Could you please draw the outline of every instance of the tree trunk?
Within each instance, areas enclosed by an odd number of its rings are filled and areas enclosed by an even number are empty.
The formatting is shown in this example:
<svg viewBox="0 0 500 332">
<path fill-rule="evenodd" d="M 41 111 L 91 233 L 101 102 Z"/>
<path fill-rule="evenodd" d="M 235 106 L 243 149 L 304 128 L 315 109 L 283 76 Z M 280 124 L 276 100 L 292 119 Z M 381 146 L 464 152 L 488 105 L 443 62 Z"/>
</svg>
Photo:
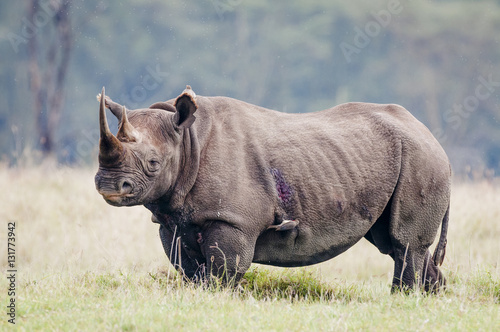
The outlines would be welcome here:
<svg viewBox="0 0 500 332">
<path fill-rule="evenodd" d="M 38 28 L 28 42 L 30 87 L 34 101 L 34 109 L 37 143 L 44 157 L 52 156 L 55 152 L 55 134 L 60 123 L 64 102 L 64 84 L 67 72 L 73 41 L 69 11 L 70 0 L 54 0 L 45 2 L 43 7 L 40 0 L 30 0 L 27 12 L 29 21 Z M 40 22 L 40 17 L 45 17 L 46 21 Z"/>
</svg>

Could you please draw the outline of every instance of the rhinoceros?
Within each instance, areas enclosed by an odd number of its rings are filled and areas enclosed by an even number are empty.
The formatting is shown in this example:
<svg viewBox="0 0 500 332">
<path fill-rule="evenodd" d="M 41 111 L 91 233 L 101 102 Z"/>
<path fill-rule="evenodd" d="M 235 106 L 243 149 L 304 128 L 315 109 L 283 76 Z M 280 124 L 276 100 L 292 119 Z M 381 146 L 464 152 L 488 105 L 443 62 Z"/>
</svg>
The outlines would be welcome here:
<svg viewBox="0 0 500 332">
<path fill-rule="evenodd" d="M 176 99 L 153 104 L 149 108 L 129 110 L 105 96 L 104 89 L 98 97 L 100 101 L 99 120 L 100 125 L 99 168 L 94 180 L 97 190 L 109 204 L 116 206 L 143 205 L 152 212 L 152 221 L 158 223 L 160 236 L 165 252 L 174 266 L 188 278 L 226 277 L 237 282 L 253 262 L 284 267 L 295 267 L 319 263 L 337 256 L 364 238 L 394 260 L 393 291 L 418 288 L 433 292 L 445 286 L 445 279 L 438 267 L 444 260 L 449 214 L 451 170 L 447 155 L 428 129 L 401 106 L 392 104 L 346 103 L 323 111 L 300 114 L 281 113 L 227 97 L 198 97 L 188 85 Z M 105 107 L 120 120 L 116 137 L 108 128 Z M 441 233 L 433 257 L 429 251 L 441 224 Z"/>
</svg>

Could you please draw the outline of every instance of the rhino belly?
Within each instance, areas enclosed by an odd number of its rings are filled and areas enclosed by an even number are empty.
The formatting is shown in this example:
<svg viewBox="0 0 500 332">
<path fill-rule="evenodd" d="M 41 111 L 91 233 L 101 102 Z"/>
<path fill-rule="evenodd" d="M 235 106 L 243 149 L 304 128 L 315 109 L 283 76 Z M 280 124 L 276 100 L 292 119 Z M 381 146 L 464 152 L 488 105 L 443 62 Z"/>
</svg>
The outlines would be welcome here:
<svg viewBox="0 0 500 332">
<path fill-rule="evenodd" d="M 322 262 L 332 258 L 342 253 L 359 241 L 370 229 L 371 224 L 362 223 L 358 223 L 358 227 L 350 227 L 348 231 L 337 224 L 336 227 L 324 227 L 322 231 L 318 231 L 318 227 L 312 228 L 302 224 L 298 227 L 294 229 L 286 231 L 277 231 L 273 229 L 268 230 L 261 235 L 257 240 L 253 261 L 257 263 L 286 267 L 290 267 L 310 265 Z"/>
</svg>

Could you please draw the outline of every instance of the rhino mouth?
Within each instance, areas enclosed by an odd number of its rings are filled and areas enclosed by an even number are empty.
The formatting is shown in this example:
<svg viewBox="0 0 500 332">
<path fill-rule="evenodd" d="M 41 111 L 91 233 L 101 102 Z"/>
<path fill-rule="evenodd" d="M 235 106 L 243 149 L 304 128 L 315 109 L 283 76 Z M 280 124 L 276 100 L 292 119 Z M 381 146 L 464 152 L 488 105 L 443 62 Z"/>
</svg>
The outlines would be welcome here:
<svg viewBox="0 0 500 332">
<path fill-rule="evenodd" d="M 109 204 L 114 206 L 118 206 L 129 205 L 131 201 L 135 198 L 135 194 L 109 194 L 103 193 L 100 195 L 102 195 L 105 201 Z"/>
</svg>

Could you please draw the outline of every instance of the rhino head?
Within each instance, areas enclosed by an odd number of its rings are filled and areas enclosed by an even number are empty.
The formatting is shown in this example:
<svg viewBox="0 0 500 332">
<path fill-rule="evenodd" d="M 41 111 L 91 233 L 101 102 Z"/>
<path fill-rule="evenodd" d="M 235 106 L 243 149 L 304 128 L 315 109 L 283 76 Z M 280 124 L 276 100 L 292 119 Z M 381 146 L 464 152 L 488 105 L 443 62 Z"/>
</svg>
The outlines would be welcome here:
<svg viewBox="0 0 500 332">
<path fill-rule="evenodd" d="M 177 98 L 173 106 L 165 102 L 153 104 L 149 109 L 128 110 L 105 96 L 104 88 L 98 97 L 100 101 L 99 116 L 100 134 L 99 149 L 99 168 L 95 178 L 96 189 L 109 204 L 116 206 L 127 206 L 147 204 L 160 198 L 171 190 L 180 171 L 181 159 L 182 132 L 191 126 L 195 119 L 194 114 L 197 108 L 194 93 L 188 85 L 185 91 Z M 120 122 L 116 136 L 112 134 L 108 126 L 105 107 L 110 109 Z"/>
</svg>

